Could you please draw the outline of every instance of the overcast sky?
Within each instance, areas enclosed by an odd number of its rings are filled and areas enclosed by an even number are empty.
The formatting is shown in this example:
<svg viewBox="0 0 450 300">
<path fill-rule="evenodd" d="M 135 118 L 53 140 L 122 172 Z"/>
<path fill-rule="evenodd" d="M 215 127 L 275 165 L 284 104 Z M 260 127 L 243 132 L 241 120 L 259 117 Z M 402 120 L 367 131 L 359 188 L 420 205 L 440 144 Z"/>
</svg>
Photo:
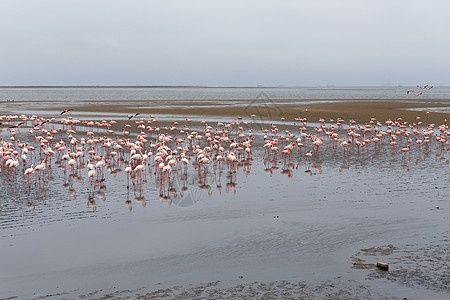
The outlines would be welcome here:
<svg viewBox="0 0 450 300">
<path fill-rule="evenodd" d="M 296 1 L 292 0 L 224 1 L 205 0 L 201 1 L 144 1 L 85 0 L 71 1 L 52 0 L 0 1 L 0 85 L 206 85 L 235 86 L 276 85 L 299 86 L 324 85 L 382 85 L 388 82 L 398 85 L 430 84 L 435 85 L 450 85 L 450 0 L 385 0 L 370 1 L 356 0 L 339 0 Z"/>
</svg>

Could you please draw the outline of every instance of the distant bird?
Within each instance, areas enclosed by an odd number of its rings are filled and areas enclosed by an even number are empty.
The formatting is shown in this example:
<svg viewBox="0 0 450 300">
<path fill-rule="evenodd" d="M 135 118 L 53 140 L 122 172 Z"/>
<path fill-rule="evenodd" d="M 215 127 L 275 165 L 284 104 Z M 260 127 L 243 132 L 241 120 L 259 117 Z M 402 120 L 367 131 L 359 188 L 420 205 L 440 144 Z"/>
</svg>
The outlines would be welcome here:
<svg viewBox="0 0 450 300">
<path fill-rule="evenodd" d="M 419 96 L 422 95 L 422 92 L 415 94 L 415 96 Z"/>
<path fill-rule="evenodd" d="M 406 93 L 408 94 L 413 93 L 414 93 L 414 90 L 408 90 Z"/>
<path fill-rule="evenodd" d="M 422 89 L 428 89 L 428 83 L 427 85 L 421 86 L 418 85 L 416 86 Z"/>
<path fill-rule="evenodd" d="M 59 114 L 64 115 L 62 114 L 67 113 L 71 111 L 71 109 L 68 109 L 64 110 Z"/>
<path fill-rule="evenodd" d="M 8 127 L 11 128 L 17 128 L 24 124 L 23 122 L 19 122 L 21 123 Z"/>
<path fill-rule="evenodd" d="M 141 114 L 139 113 L 137 113 L 133 115 L 127 115 L 128 119 L 131 119 L 136 117 Z"/>
</svg>

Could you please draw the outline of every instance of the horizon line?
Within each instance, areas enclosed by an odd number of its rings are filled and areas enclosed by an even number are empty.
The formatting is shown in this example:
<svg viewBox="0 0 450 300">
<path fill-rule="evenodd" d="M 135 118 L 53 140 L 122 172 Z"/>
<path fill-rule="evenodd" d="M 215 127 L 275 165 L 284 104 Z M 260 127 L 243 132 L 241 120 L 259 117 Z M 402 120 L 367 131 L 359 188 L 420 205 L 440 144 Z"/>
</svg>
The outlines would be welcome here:
<svg viewBox="0 0 450 300">
<path fill-rule="evenodd" d="M 201 85 L 0 85 L 0 88 L 307 88 L 316 87 L 320 88 L 347 87 L 383 87 L 387 88 L 392 87 L 410 87 L 415 85 L 335 85 L 327 84 L 325 85 L 307 85 L 303 86 L 287 85 L 271 85 L 241 86 Z"/>
</svg>

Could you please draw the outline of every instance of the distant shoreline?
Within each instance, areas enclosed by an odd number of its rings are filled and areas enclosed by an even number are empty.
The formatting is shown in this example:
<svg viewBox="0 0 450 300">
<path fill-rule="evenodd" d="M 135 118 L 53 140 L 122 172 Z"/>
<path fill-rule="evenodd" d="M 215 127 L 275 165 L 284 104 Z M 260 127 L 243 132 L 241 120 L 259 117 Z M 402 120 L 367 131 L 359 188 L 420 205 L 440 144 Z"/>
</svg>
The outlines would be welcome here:
<svg viewBox="0 0 450 300">
<path fill-rule="evenodd" d="M 98 85 L 86 86 L 81 86 L 0 86 L 0 89 L 5 88 L 287 88 L 295 88 L 297 87 L 277 86 L 201 86 L 189 85 L 185 86 L 181 85 L 169 86 L 165 85 L 157 86 L 159 85 L 152 86 L 126 85 L 120 86 Z"/>
<path fill-rule="evenodd" d="M 12 85 L 6 85 L 4 86 L 0 86 L 0 89 L 13 88 L 22 88 L 26 89 L 35 88 L 62 88 L 60 89 L 69 88 L 212 88 L 210 89 L 219 88 L 233 88 L 260 89 L 264 89 L 268 88 L 272 89 L 279 88 L 296 88 L 319 89 L 335 89 L 339 90 L 346 89 L 356 89 L 375 88 L 379 88 L 390 89 L 394 88 L 411 87 L 409 86 L 390 86 L 378 85 L 358 86 L 360 85 L 352 86 L 325 86 L 327 85 L 321 86 L 322 85 L 314 86 L 266 86 L 213 86 L 191 85 L 151 85 L 147 86 L 133 85 L 66 85 L 26 85 L 22 86 Z"/>
</svg>

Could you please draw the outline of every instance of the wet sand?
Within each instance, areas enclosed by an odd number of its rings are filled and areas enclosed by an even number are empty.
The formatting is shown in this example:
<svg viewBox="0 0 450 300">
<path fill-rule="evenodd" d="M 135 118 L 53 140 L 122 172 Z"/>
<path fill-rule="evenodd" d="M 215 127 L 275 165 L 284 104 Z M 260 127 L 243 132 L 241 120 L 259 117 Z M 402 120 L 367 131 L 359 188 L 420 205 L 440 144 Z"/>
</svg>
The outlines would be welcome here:
<svg viewBox="0 0 450 300">
<path fill-rule="evenodd" d="M 450 100 L 436 99 L 407 99 L 403 100 L 395 99 L 352 99 L 348 100 L 312 99 L 303 100 L 289 99 L 277 100 L 263 98 L 254 100 L 240 99 L 196 101 L 190 100 L 177 101 L 171 100 L 130 100 L 100 101 L 96 104 L 90 101 L 78 101 L 74 103 L 60 102 L 44 105 L 40 102 L 28 101 L 16 101 L 12 103 L 2 103 L 14 112 L 23 113 L 37 111 L 41 112 L 41 115 L 48 115 L 57 116 L 57 113 L 69 107 L 76 116 L 77 113 L 88 117 L 91 113 L 101 114 L 105 117 L 114 118 L 115 114 L 132 114 L 139 112 L 144 115 L 177 115 L 189 117 L 196 116 L 201 117 L 216 116 L 234 117 L 238 115 L 249 117 L 255 113 L 259 119 L 276 121 L 283 117 L 288 120 L 293 120 L 298 117 L 307 118 L 312 121 L 317 121 L 320 117 L 327 120 L 341 118 L 358 122 L 365 122 L 371 118 L 382 120 L 401 118 L 410 123 L 415 122 L 418 115 L 424 121 L 438 124 L 450 115 Z M 3 109 L 4 114 L 10 113 Z"/>
<path fill-rule="evenodd" d="M 428 154 L 420 152 L 403 159 L 400 153 L 371 151 L 365 154 L 355 152 L 347 156 L 337 151 L 324 152 L 312 162 L 312 172 L 305 172 L 305 162 L 302 155 L 292 159 L 292 164 L 299 164 L 286 173 L 279 158 L 278 167 L 263 161 L 263 149 L 255 150 L 251 164 L 240 168 L 230 185 L 226 172 L 208 171 L 210 189 L 199 189 L 195 199 L 173 198 L 170 203 L 159 199 L 157 186 L 150 173 L 141 195 L 130 193 L 123 184 L 114 184 L 116 177 L 126 182 L 124 173 L 106 174 L 103 190 L 96 193 L 96 211 L 89 206 L 85 174 L 64 189 L 67 179 L 57 167 L 47 171 L 47 182 L 28 189 L 23 179 L 13 186 L 4 177 L 0 182 L 7 197 L 2 201 L 0 246 L 3 260 L 0 276 L 0 298 L 57 299 L 119 299 L 123 298 L 160 299 L 291 299 L 404 299 L 447 299 L 450 293 L 449 189 L 447 184 L 449 153 L 431 148 Z M 126 121 L 126 113 L 156 114 L 161 124 L 170 124 L 172 115 L 194 118 L 193 126 L 200 126 L 200 120 L 234 119 L 239 114 L 254 128 L 263 127 L 272 120 L 281 126 L 292 127 L 297 117 L 306 117 L 316 123 L 319 117 L 353 119 L 362 123 L 373 117 L 382 120 L 398 118 L 415 122 L 418 115 L 424 122 L 440 124 L 450 114 L 425 111 L 432 107 L 448 107 L 446 100 L 437 99 L 420 102 L 355 100 L 349 103 L 290 105 L 288 101 L 274 102 L 276 109 L 266 114 L 267 105 L 231 105 L 227 109 L 189 107 L 195 102 L 183 101 L 184 108 L 142 108 L 145 101 L 133 101 L 125 105 L 111 102 L 95 107 L 78 102 L 68 116 L 97 118 L 99 112 L 104 118 L 117 120 L 119 129 Z M 58 113 L 67 107 L 67 102 L 49 107 L 31 103 L 17 107 L 18 102 L 5 104 L 23 112 L 31 112 L 38 107 L 46 117 L 62 118 Z M 381 271 L 374 266 L 379 260 L 389 263 L 389 272 Z M 405 110 L 423 108 L 421 112 Z M 259 112 L 254 120 L 249 115 Z"/>
</svg>

